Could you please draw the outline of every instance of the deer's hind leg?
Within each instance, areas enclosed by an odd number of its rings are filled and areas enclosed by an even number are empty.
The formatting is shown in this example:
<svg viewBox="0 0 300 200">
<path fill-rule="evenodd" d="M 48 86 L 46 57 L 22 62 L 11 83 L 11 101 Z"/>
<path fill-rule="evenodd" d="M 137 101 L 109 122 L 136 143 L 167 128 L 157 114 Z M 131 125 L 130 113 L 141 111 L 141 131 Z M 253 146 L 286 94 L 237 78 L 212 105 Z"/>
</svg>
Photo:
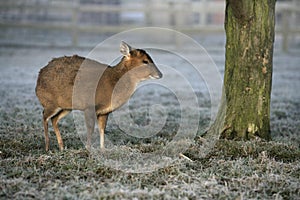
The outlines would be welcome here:
<svg viewBox="0 0 300 200">
<path fill-rule="evenodd" d="M 55 115 L 51 118 L 53 127 L 54 129 L 54 131 L 56 135 L 59 147 L 60 150 L 62 151 L 64 149 L 63 140 L 62 140 L 60 132 L 58 127 L 58 123 L 60 119 L 61 119 L 71 112 L 71 110 L 62 110 L 60 111 Z"/>
<path fill-rule="evenodd" d="M 50 119 L 54 116 L 58 114 L 61 110 L 60 108 L 55 108 L 53 109 L 49 107 L 47 108 L 45 108 L 43 112 L 43 122 L 44 128 L 45 144 L 45 150 L 48 151 L 49 149 L 49 142 L 50 144 L 49 140 L 48 127 L 48 123 L 49 119 Z"/>
</svg>

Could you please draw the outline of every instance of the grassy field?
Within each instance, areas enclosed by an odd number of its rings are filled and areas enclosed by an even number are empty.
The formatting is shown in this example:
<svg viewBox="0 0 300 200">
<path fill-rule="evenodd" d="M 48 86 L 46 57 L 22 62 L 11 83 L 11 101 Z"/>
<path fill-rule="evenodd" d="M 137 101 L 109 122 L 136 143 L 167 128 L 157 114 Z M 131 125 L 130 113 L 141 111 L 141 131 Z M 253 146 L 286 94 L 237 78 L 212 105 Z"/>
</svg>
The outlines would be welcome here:
<svg viewBox="0 0 300 200">
<path fill-rule="evenodd" d="M 150 138 L 141 139 L 123 134 L 113 122 L 109 122 L 107 136 L 112 143 L 109 149 L 101 152 L 97 150 L 90 153 L 85 149 L 81 138 L 76 132 L 75 124 L 71 115 L 62 120 L 60 127 L 66 150 L 59 152 L 55 136 L 51 128 L 50 141 L 50 152 L 44 152 L 44 139 L 41 118 L 42 109 L 37 100 L 34 93 L 35 82 L 39 68 L 48 62 L 49 58 L 59 55 L 78 53 L 83 55 L 87 52 L 77 50 L 35 49 L 1 49 L 0 60 L 1 66 L 0 85 L 0 199 L 178 199 L 300 199 L 300 138 L 299 134 L 300 126 L 299 118 L 300 114 L 299 83 L 299 58 L 292 55 L 274 55 L 274 78 L 271 120 L 273 141 L 267 142 L 258 140 L 247 142 L 219 140 L 212 149 L 202 148 L 203 140 L 197 136 L 194 141 L 188 144 L 182 153 L 184 156 L 175 154 L 171 157 L 155 155 L 155 159 L 145 160 L 145 165 L 157 166 L 147 170 L 134 170 L 143 164 L 130 162 L 140 157 L 143 162 L 144 155 L 157 153 L 172 137 L 178 126 L 178 111 L 169 112 L 167 123 L 161 133 Z M 208 100 L 203 97 L 200 128 L 207 127 L 209 121 L 209 113 L 205 108 L 210 106 Z M 143 110 L 136 113 L 135 122 L 142 124 L 147 120 L 147 112 Z M 172 96 L 165 95 L 163 99 L 174 109 L 179 105 Z M 223 51 L 213 56 L 217 64 L 223 65 Z M 126 170 L 119 166 L 120 162 L 127 163 Z M 108 161 L 114 160 L 119 162 L 113 163 Z M 163 165 L 158 165 L 163 161 Z"/>
</svg>

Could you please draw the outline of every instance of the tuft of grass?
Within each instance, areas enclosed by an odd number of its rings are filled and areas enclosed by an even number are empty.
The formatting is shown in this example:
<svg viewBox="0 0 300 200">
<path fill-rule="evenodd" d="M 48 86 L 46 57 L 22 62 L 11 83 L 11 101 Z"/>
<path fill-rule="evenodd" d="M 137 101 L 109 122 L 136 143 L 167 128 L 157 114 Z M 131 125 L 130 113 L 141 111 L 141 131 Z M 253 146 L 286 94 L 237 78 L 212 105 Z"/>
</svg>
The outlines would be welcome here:
<svg viewBox="0 0 300 200">
<path fill-rule="evenodd" d="M 300 158 L 300 149 L 295 146 L 277 142 L 272 141 L 268 142 L 262 141 L 241 141 L 223 140 L 219 140 L 216 144 L 214 150 L 209 154 L 212 156 L 225 157 L 234 159 L 242 157 L 248 157 L 257 158 L 263 153 L 274 159 L 278 161 L 287 162 L 294 162 Z"/>
</svg>

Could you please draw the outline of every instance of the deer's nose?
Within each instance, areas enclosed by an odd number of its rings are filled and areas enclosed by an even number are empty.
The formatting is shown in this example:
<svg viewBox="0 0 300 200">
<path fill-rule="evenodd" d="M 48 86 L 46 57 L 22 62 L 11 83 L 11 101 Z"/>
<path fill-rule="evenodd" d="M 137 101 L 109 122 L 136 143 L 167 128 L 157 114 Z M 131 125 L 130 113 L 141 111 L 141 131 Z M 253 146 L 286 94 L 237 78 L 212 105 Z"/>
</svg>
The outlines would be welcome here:
<svg viewBox="0 0 300 200">
<path fill-rule="evenodd" d="M 161 72 L 157 69 L 156 73 L 150 75 L 149 77 L 152 79 L 159 79 L 163 77 L 161 76 L 163 76 Z"/>
</svg>

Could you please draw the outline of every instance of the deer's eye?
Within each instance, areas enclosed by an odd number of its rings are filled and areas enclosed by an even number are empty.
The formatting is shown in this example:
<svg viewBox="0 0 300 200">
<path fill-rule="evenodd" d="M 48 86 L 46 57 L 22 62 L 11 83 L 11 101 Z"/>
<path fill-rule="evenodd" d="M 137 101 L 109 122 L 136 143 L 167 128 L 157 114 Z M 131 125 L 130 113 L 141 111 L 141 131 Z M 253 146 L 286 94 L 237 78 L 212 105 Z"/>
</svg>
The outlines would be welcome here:
<svg viewBox="0 0 300 200">
<path fill-rule="evenodd" d="M 145 64 L 149 64 L 149 61 L 147 60 L 143 60 L 144 65 Z"/>
</svg>

